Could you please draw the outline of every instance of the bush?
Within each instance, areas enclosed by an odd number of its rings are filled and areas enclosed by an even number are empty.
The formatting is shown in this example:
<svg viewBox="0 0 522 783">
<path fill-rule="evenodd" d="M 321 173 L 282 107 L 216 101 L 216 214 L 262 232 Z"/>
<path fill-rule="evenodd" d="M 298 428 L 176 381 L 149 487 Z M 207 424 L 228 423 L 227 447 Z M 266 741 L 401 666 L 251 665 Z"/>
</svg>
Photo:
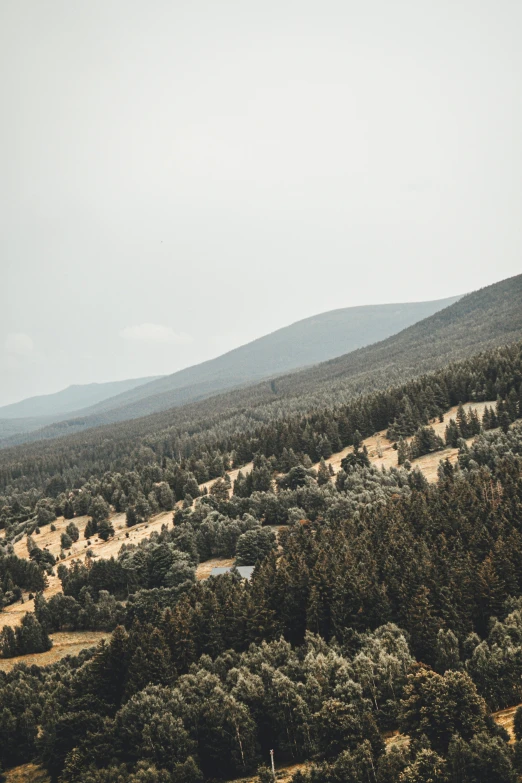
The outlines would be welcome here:
<svg viewBox="0 0 522 783">
<path fill-rule="evenodd" d="M 67 549 L 71 548 L 73 541 L 69 534 L 65 532 L 61 534 L 61 539 L 60 537 L 61 545 L 62 549 Z"/>
<path fill-rule="evenodd" d="M 276 546 L 276 537 L 272 530 L 268 528 L 260 528 L 245 532 L 238 538 L 236 553 L 236 564 L 245 566 L 254 565 L 259 561 L 265 558 Z"/>
<path fill-rule="evenodd" d="M 79 530 L 77 526 L 72 522 L 67 525 L 66 530 L 67 535 L 70 537 L 73 542 L 74 542 L 78 541 L 79 537 Z"/>
<path fill-rule="evenodd" d="M 103 541 L 107 541 L 109 537 L 113 536 L 115 531 L 111 523 L 107 520 L 102 520 L 98 525 L 98 535 Z"/>
</svg>

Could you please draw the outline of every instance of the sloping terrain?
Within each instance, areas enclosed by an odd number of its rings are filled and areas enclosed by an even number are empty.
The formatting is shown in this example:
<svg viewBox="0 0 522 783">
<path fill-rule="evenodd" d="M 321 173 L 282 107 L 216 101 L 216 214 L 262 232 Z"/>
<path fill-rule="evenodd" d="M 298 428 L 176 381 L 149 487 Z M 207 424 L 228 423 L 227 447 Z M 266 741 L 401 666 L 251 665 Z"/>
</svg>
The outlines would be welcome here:
<svg viewBox="0 0 522 783">
<path fill-rule="evenodd" d="M 482 350 L 517 341 L 522 335 L 522 274 L 467 295 L 451 306 L 380 342 L 278 381 L 278 389 L 316 389 L 327 383 L 359 379 L 367 392 L 372 386 L 381 387 L 384 381 L 387 385 L 425 371 L 440 367 L 451 361 L 467 357 Z"/>
<path fill-rule="evenodd" d="M 173 511 L 161 511 L 146 521 L 127 528 L 124 513 L 112 513 L 110 519 L 116 533 L 105 542 L 95 536 L 87 543 L 84 532 L 89 516 L 73 518 L 80 532 L 79 540 L 74 542 L 62 562 L 69 567 L 74 561 L 85 562 L 87 548 L 99 559 L 116 558 L 123 544 L 137 544 L 150 537 L 152 533 L 161 531 L 162 526 L 172 526 Z M 383 467 L 387 469 L 398 466 L 398 453 L 386 436 L 386 429 L 362 440 L 362 445 L 366 447 L 371 464 L 379 468 Z M 437 469 L 440 461 L 447 459 L 454 465 L 457 460 L 459 448 L 448 448 L 419 457 L 411 462 L 412 468 L 420 470 L 429 482 L 437 481 Z M 71 520 L 60 517 L 53 522 L 54 531 L 48 524 L 35 537 L 39 547 L 48 551 L 58 558 L 62 549 L 60 538 Z M 34 610 L 34 601 L 25 595 L 24 603 L 10 604 L 0 614 L 0 629 L 5 625 L 18 625 L 26 613 Z M 196 574 L 198 581 L 208 578 L 214 566 L 231 566 L 235 560 L 228 558 L 213 558 L 199 563 Z M 451 420 L 456 421 L 457 411 L 456 405 L 444 414 L 443 421 L 434 420 L 429 423 L 439 437 L 444 437 L 445 428 Z M 332 482 L 340 469 L 343 458 L 353 451 L 353 446 L 349 446 L 340 452 L 332 454 L 325 462 L 332 467 Z M 467 414 L 474 409 L 482 419 L 485 407 L 495 407 L 495 400 L 475 403 L 466 403 L 463 407 Z M 14 545 L 14 553 L 21 558 L 28 558 L 27 535 L 23 535 Z M 57 576 L 51 576 L 44 594 L 48 598 L 61 591 L 61 584 Z M 253 468 L 252 462 L 227 472 L 232 487 L 240 471 L 246 476 Z M 210 489 L 215 480 L 211 480 L 200 485 L 200 489 Z M 468 438 L 468 446 L 475 438 Z M 318 462 L 314 468 L 320 467 Z M 0 537 L 5 534 L 1 530 Z"/>
<path fill-rule="evenodd" d="M 107 399 L 158 379 L 160 376 L 148 377 L 103 383 L 80 384 L 72 385 L 56 393 L 31 397 L 12 404 L 0 407 L 0 437 L 6 437 L 19 432 L 28 432 L 59 420 L 80 409 L 100 403 Z"/>
<path fill-rule="evenodd" d="M 22 663 L 28 666 L 36 665 L 41 666 L 46 666 L 51 665 L 67 655 L 76 655 L 88 647 L 95 647 L 101 640 L 110 636 L 110 633 L 97 631 L 71 631 L 67 632 L 57 632 L 51 636 L 53 644 L 52 648 L 48 651 L 43 653 L 38 653 L 7 659 L 0 659 L 0 671 L 8 672 L 12 670 L 17 664 Z"/>
<path fill-rule="evenodd" d="M 370 462 L 377 467 L 388 469 L 398 466 L 398 450 L 394 448 L 395 444 L 386 437 L 386 430 L 382 430 L 361 442 L 367 449 Z M 456 464 L 459 448 L 446 448 L 445 449 L 421 456 L 411 462 L 413 468 L 420 470 L 429 482 L 434 482 L 438 479 L 437 471 L 440 461 L 448 459 L 451 464 Z M 443 421 L 431 420 L 430 426 L 438 436 L 444 439 L 445 429 L 451 420 L 456 421 L 457 415 L 457 405 L 443 415 Z M 334 477 L 340 469 L 342 460 L 349 454 L 353 452 L 353 446 L 348 446 L 340 452 L 333 454 L 324 461 L 332 467 Z M 495 408 L 495 401 L 484 401 L 475 403 L 466 403 L 463 408 L 467 414 L 472 410 L 482 419 L 486 407 Z M 412 438 L 405 438 L 405 442 L 410 443 Z M 473 442 L 474 438 L 469 438 L 468 443 Z M 315 470 L 319 467 L 319 463 L 314 466 Z"/>
<path fill-rule="evenodd" d="M 321 314 L 302 320 L 242 346 L 214 359 L 157 379 L 121 383 L 135 384 L 80 404 L 80 390 L 84 390 L 84 398 L 89 387 L 72 387 L 58 394 L 24 401 L 0 410 L 0 421 L 5 410 L 9 416 L 41 416 L 54 406 L 54 417 L 45 421 L 0 422 L 0 440 L 10 438 L 12 442 L 22 442 L 33 438 L 25 434 L 47 425 L 67 419 L 67 423 L 45 430 L 59 435 L 66 431 L 135 418 L 208 397 L 224 390 L 253 383 L 263 378 L 271 377 L 328 360 L 387 337 L 455 303 L 459 297 L 428 302 L 393 304 L 345 308 Z M 63 407 L 67 398 L 68 408 Z M 70 416 L 60 415 L 68 411 Z M 81 426 L 75 422 L 81 418 Z M 76 388 L 78 394 L 71 393 Z"/>
<path fill-rule="evenodd" d="M 19 473 L 26 470 L 25 465 L 47 460 L 59 448 L 60 458 L 72 463 L 81 456 L 86 470 L 95 465 L 97 472 L 119 464 L 141 445 L 152 447 L 174 437 L 201 437 L 204 432 L 215 431 L 221 438 L 239 430 L 246 432 L 255 428 L 262 422 L 309 411 L 315 407 L 336 406 L 362 393 L 385 388 L 441 367 L 453 360 L 468 358 L 481 350 L 505 345 L 522 338 L 522 274 L 467 295 L 446 309 L 383 341 L 314 367 L 179 407 L 130 421 L 92 429 L 94 418 L 70 420 L 41 430 L 34 435 L 42 441 L 69 435 L 58 442 L 38 442 L 0 450 L 0 469 L 11 475 L 14 468 Z"/>
</svg>

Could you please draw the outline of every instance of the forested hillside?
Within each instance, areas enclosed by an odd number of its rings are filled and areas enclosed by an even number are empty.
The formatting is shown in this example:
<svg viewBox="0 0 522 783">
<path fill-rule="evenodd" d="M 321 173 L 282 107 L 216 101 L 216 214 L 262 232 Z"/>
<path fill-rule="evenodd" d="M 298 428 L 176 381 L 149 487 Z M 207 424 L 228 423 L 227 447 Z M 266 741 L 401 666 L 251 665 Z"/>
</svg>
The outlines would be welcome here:
<svg viewBox="0 0 522 783">
<path fill-rule="evenodd" d="M 436 316 L 428 333 L 424 323 L 370 349 L 376 368 L 366 372 L 365 351 L 269 383 L 169 412 L 60 439 L 3 450 L 0 456 L 0 609 L 22 606 L 18 622 L 1 623 L 0 656 L 23 661 L 0 675 L 0 763 L 7 767 L 38 761 L 57 783 L 201 783 L 257 774 L 260 783 L 272 779 L 266 764 L 273 749 L 278 763 L 307 762 L 293 777 L 293 783 L 515 783 L 522 774 L 522 710 L 515 718 L 515 745 L 488 714 L 522 703 L 522 341 L 503 343 L 520 330 L 520 277 L 469 296 Z M 111 634 L 99 647 L 42 667 L 23 665 L 24 656 L 49 655 L 55 633 Z M 384 431 L 398 458 L 393 464 L 371 465 L 364 439 Z M 197 581 L 197 570 L 216 559 L 255 568 L 250 581 L 234 573 Z M 418 460 L 448 453 L 454 458 L 441 460 L 432 485 L 416 467 Z M 410 740 L 385 751 L 385 734 L 400 729 Z M 46 527 L 59 537 L 59 548 L 44 544 Z M 110 557 L 99 556 L 99 542 L 115 542 Z M 474 345 L 494 345 L 473 355 Z M 336 473 L 328 461 L 340 454 Z M 461 352 L 466 358 L 446 363 Z"/>
<path fill-rule="evenodd" d="M 67 408 L 72 414 L 65 425 L 45 430 L 41 437 L 54 437 L 65 432 L 138 417 L 212 396 L 222 390 L 251 384 L 263 378 L 274 376 L 333 358 L 385 338 L 453 304 L 459 297 L 428 302 L 392 304 L 346 308 L 316 315 L 281 329 L 211 360 L 144 384 L 130 386 L 103 397 L 103 402 L 95 404 L 86 403 Z M 13 422 L 3 424 L 0 420 L 0 439 L 31 431 L 52 422 Z M 21 435 L 17 438 L 11 437 L 10 442 L 30 441 L 34 436 Z M 9 406 L 10 410 L 26 409 L 28 400 L 15 406 Z M 53 420 L 64 420 L 64 415 Z"/>
<path fill-rule="evenodd" d="M 445 310 L 385 341 L 316 367 L 202 401 L 132 421 L 85 431 L 56 442 L 44 442 L 0 450 L 0 476 L 16 476 L 38 469 L 44 477 L 74 464 L 83 476 L 144 459 L 142 448 L 151 449 L 158 456 L 189 456 L 201 441 L 213 448 L 227 449 L 231 435 L 255 433 L 260 426 L 288 417 L 305 415 L 316 408 L 335 409 L 362 393 L 385 388 L 443 365 L 455 357 L 467 357 L 484 345 L 503 345 L 522 336 L 522 274 L 469 295 Z M 40 433 L 50 438 L 84 426 L 83 421 L 61 423 Z"/>
<path fill-rule="evenodd" d="M 55 475 L 43 493 L 12 488 L 4 498 L 5 544 L 0 566 L 5 601 L 16 600 L 12 592 L 40 591 L 49 571 L 57 572 L 63 591 L 47 599 L 41 592 L 20 627 L 4 629 L 0 640 L 4 656 L 48 649 L 54 632 L 75 629 L 114 631 L 108 643 L 43 669 L 20 666 L 0 675 L 0 761 L 7 767 L 35 760 L 43 764 L 53 780 L 68 783 L 194 783 L 258 773 L 260 783 L 271 779 L 266 764 L 273 749 L 278 763 L 310 762 L 293 776 L 294 783 L 515 783 L 522 770 L 522 714 L 515 718 L 516 745 L 488 716 L 490 712 L 522 702 L 522 528 L 522 347 L 521 343 L 451 365 L 437 372 L 334 408 L 266 424 L 256 433 L 254 467 L 249 476 L 238 475 L 231 490 L 222 479 L 194 503 L 201 471 L 221 473 L 252 442 L 247 435 L 229 436 L 230 452 L 201 451 L 178 462 L 165 455 L 154 461 L 152 451 L 116 470 L 70 488 L 68 471 Z M 155 507 L 170 508 L 179 496 L 185 500 L 168 525 L 139 544 L 124 544 L 116 558 L 63 566 L 38 545 L 38 530 L 61 512 L 70 518 L 70 538 L 76 536 L 74 518 L 87 512 L 91 520 L 90 536 L 111 536 L 108 508 L 126 506 L 128 530 Z M 405 460 L 400 467 L 382 470 L 372 467 L 360 442 L 364 434 L 386 425 L 399 450 L 409 434 L 417 451 L 441 448 L 429 424 L 457 400 L 499 399 L 480 419 L 459 409 L 456 422 L 446 428 L 445 441 L 459 443 L 458 463 L 441 462 L 438 483 L 430 486 Z M 246 582 L 233 574 L 195 583 L 195 566 L 216 552 L 235 552 L 236 562 L 258 563 L 251 580 Z M 354 446 L 332 483 L 327 469 L 311 470 L 312 461 L 347 442 Z M 12 542 L 27 529 L 32 531 L 27 560 L 12 555 Z M 385 753 L 385 733 L 399 729 L 411 739 Z M 21 517 L 36 497 L 35 516 Z M 278 542 L 269 525 L 278 525 Z"/>
</svg>

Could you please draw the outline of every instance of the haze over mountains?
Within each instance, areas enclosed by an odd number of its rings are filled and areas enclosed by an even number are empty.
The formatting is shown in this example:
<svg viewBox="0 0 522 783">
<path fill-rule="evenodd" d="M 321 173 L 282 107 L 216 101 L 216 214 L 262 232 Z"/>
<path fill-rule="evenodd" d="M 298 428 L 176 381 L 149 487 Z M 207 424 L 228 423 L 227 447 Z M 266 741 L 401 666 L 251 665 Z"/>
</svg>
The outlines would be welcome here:
<svg viewBox="0 0 522 783">
<path fill-rule="evenodd" d="M 103 383 L 79 384 L 72 385 L 56 393 L 31 397 L 12 404 L 0 407 L 0 438 L 5 438 L 18 433 L 29 432 L 65 418 L 77 411 L 154 380 L 161 376 L 152 376 L 142 378 Z"/>
<path fill-rule="evenodd" d="M 28 398 L 12 404 L 0 407 L 0 419 L 15 419 L 28 417 L 53 416 L 73 412 L 85 407 L 93 405 L 121 393 L 155 380 L 161 376 L 152 376 L 142 378 L 103 383 L 75 384 L 55 393 Z"/>
<path fill-rule="evenodd" d="M 458 359 L 467 358 L 484 349 L 504 345 L 522 339 L 522 274 L 466 295 L 446 308 L 382 341 L 306 369 L 259 382 L 155 413 L 139 417 L 140 402 L 133 411 L 132 406 L 59 422 L 34 432 L 30 439 L 47 440 L 67 435 L 73 436 L 60 442 L 60 449 L 99 445 L 102 439 L 109 439 L 115 449 L 134 449 L 142 439 L 149 443 L 162 438 L 174 428 L 179 432 L 202 432 L 214 428 L 228 431 L 237 427 L 244 430 L 272 417 L 310 410 L 317 405 L 341 404 L 357 394 L 383 388 L 419 375 Z M 35 443 L 24 447 L 24 454 L 34 450 L 35 454 L 43 449 L 53 448 L 53 444 Z M 129 411 L 136 414 L 135 420 L 111 421 L 109 417 L 125 415 L 130 420 Z M 4 447 L 23 443 L 24 437 L 4 441 Z M 8 458 L 11 448 L 2 453 Z"/>
<path fill-rule="evenodd" d="M 134 418 L 207 397 L 218 392 L 251 383 L 325 361 L 385 338 L 458 301 L 459 296 L 427 302 L 363 306 L 339 309 L 310 317 L 278 330 L 211 360 L 162 377 L 135 379 L 103 384 L 76 385 L 57 393 L 32 398 L 0 408 L 0 438 L 4 440 L 17 434 L 28 433 L 64 419 L 94 417 L 95 424 Z"/>
<path fill-rule="evenodd" d="M 256 438 L 260 428 L 317 410 L 336 408 L 352 401 L 355 396 L 399 384 L 459 359 L 470 359 L 482 350 L 503 346 L 522 340 L 522 274 L 465 296 L 451 306 L 380 342 L 304 370 L 262 381 L 256 384 L 217 394 L 208 398 L 131 420 L 106 423 L 103 415 L 72 419 L 48 426 L 32 434 L 34 442 L 24 443 L 13 438 L 0 451 L 0 472 L 6 481 L 31 473 L 37 475 L 43 465 L 54 474 L 65 464 L 81 466 L 82 475 L 101 474 L 106 470 L 121 470 L 150 459 L 153 454 L 189 454 L 203 442 L 225 448 L 238 433 Z"/>
</svg>

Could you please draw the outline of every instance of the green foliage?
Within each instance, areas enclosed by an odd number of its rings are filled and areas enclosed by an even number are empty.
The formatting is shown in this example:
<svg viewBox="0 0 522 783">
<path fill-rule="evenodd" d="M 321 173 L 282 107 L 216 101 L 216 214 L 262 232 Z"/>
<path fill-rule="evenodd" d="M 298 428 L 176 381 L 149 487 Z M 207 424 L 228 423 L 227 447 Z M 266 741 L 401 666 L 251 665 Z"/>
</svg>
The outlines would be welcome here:
<svg viewBox="0 0 522 783">
<path fill-rule="evenodd" d="M 184 508 L 175 508 L 174 521 L 138 544 L 126 543 L 115 558 L 57 566 L 64 593 L 45 600 L 40 594 L 19 631 L 3 631 L 7 652 L 38 645 L 53 630 L 116 628 L 110 640 L 76 659 L 65 659 L 47 670 L 17 667 L 7 675 L 0 671 L 0 760 L 9 765 L 41 756 L 54 778 L 66 781 L 185 781 L 250 775 L 273 748 L 277 759 L 318 761 L 301 779 L 317 783 L 404 783 L 408 781 L 512 781 L 517 758 L 485 712 L 522 701 L 522 428 L 512 422 L 520 413 L 521 346 L 512 345 L 399 386 L 350 400 L 329 373 L 328 403 L 317 385 L 304 390 L 299 403 L 276 384 L 277 407 L 262 400 L 239 412 L 231 401 L 228 416 L 210 414 L 204 422 L 193 412 L 173 413 L 175 424 L 150 420 L 148 431 L 99 444 L 99 460 L 93 463 L 88 433 L 65 443 L 59 456 L 45 444 L 29 448 L 17 462 L 0 461 L 1 479 L 10 490 L 0 504 L 7 534 L 0 558 L 1 601 L 42 578 L 50 562 L 29 535 L 27 561 L 11 555 L 11 541 L 35 530 L 43 489 L 29 486 L 33 478 L 59 492 L 52 504 L 63 510 L 68 500 L 76 513 L 91 513 L 99 536 L 110 534 L 109 507 L 129 510 L 131 523 L 185 498 Z M 416 450 L 441 448 L 427 423 L 459 400 L 500 398 L 472 445 L 463 441 L 481 425 L 460 406 L 457 417 L 459 462 L 441 464 L 438 483 L 430 486 L 417 470 L 373 468 L 357 441 L 388 425 L 402 444 L 412 435 Z M 258 563 L 251 580 L 241 580 L 233 573 L 198 584 L 194 567 L 200 559 L 235 556 L 238 563 Z M 381 732 L 399 726 L 411 736 L 410 748 L 384 755 Z M 355 442 L 358 446 L 331 483 L 324 456 Z M 190 502 L 186 486 L 217 477 L 220 490 Z M 239 475 L 231 498 L 222 471 L 253 459 L 253 471 Z M 277 551 L 270 525 L 279 525 Z M 489 432 L 495 420 L 506 425 Z"/>
<path fill-rule="evenodd" d="M 484 701 L 477 693 L 475 685 L 469 676 L 463 672 L 447 671 L 443 676 L 421 667 L 410 676 L 404 690 L 405 697 L 401 706 L 400 721 L 401 731 L 415 738 L 427 737 L 433 748 L 439 752 L 446 753 L 453 735 L 457 734 L 464 739 L 470 739 L 477 733 L 485 730 L 486 705 Z"/>
<path fill-rule="evenodd" d="M 237 541 L 236 556 L 236 564 L 242 566 L 255 565 L 258 561 L 262 560 L 273 550 L 276 545 L 276 537 L 272 530 L 265 528 L 262 528 L 248 531 L 242 534 Z"/>
<path fill-rule="evenodd" d="M 65 531 L 72 541 L 73 542 L 78 541 L 79 537 L 79 532 L 78 528 L 75 524 L 71 522 L 66 527 Z"/>
<path fill-rule="evenodd" d="M 522 707 L 518 707 L 515 713 L 514 717 L 513 728 L 516 740 L 519 742 L 522 741 Z"/>
<path fill-rule="evenodd" d="M 98 523 L 97 533 L 98 537 L 104 541 L 106 541 L 115 534 L 114 528 L 109 521 L 104 519 Z"/>
<path fill-rule="evenodd" d="M 61 548 L 65 550 L 71 548 L 73 543 L 73 540 L 70 535 L 66 532 L 65 532 L 61 534 L 60 539 Z"/>
<path fill-rule="evenodd" d="M 2 657 L 7 658 L 34 653 L 45 652 L 52 648 L 52 643 L 45 629 L 39 622 L 34 614 L 28 613 L 23 616 L 21 624 L 13 629 L 11 626 L 5 626 L 0 633 L 0 648 Z"/>
</svg>

